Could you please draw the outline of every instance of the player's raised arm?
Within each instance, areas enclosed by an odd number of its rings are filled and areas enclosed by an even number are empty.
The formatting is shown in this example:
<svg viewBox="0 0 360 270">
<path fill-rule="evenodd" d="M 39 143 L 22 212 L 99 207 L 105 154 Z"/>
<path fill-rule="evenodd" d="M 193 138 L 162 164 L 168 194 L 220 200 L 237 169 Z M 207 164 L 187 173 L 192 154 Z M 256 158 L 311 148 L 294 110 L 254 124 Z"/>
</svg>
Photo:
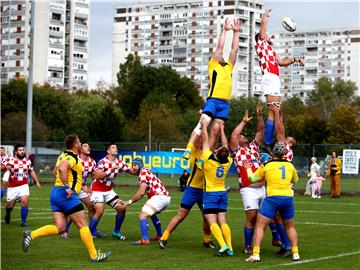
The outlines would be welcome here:
<svg viewBox="0 0 360 270">
<path fill-rule="evenodd" d="M 234 65 L 235 65 L 237 58 L 239 43 L 239 37 L 240 23 L 238 19 L 235 19 L 232 27 L 233 31 L 233 35 L 232 46 L 229 57 L 229 59 L 233 66 Z"/>
<path fill-rule="evenodd" d="M 230 21 L 227 17 L 225 20 L 224 26 L 222 30 L 219 38 L 217 47 L 212 57 L 215 61 L 219 61 L 219 59 L 223 56 L 221 56 L 222 54 L 225 42 L 225 40 L 226 32 L 231 29 Z"/>
<path fill-rule="evenodd" d="M 233 152 L 237 150 L 239 143 L 239 136 L 246 125 L 252 118 L 253 117 L 249 117 L 248 112 L 247 110 L 246 110 L 242 120 L 236 127 L 233 131 L 230 138 L 230 151 Z"/>
<path fill-rule="evenodd" d="M 294 63 L 298 63 L 303 66 L 304 64 L 304 60 L 298 57 L 294 57 L 290 58 L 288 57 L 284 58 L 280 58 L 277 54 L 277 61 L 280 66 L 286 66 L 290 65 Z"/>
<path fill-rule="evenodd" d="M 208 123 L 204 117 L 201 117 L 200 120 L 202 130 L 201 133 L 203 142 L 202 151 L 203 152 L 210 149 L 209 141 L 208 130 L 207 132 L 208 124 Z"/>
<path fill-rule="evenodd" d="M 267 27 L 268 21 L 268 17 L 270 17 L 270 15 L 269 15 L 272 9 L 273 8 L 270 8 L 266 10 L 262 16 L 262 18 L 260 28 L 260 35 L 261 39 L 265 39 L 267 34 Z"/>
<path fill-rule="evenodd" d="M 259 102 L 256 107 L 257 121 L 257 128 L 255 138 L 255 140 L 258 144 L 259 145 L 263 143 L 264 135 L 264 128 L 263 111 L 263 107 Z"/>
<path fill-rule="evenodd" d="M 275 120 L 275 129 L 277 141 L 285 143 L 285 131 L 280 112 L 280 107 L 279 107 L 275 105 L 271 104 L 269 107 L 270 110 L 273 111 Z"/>
</svg>

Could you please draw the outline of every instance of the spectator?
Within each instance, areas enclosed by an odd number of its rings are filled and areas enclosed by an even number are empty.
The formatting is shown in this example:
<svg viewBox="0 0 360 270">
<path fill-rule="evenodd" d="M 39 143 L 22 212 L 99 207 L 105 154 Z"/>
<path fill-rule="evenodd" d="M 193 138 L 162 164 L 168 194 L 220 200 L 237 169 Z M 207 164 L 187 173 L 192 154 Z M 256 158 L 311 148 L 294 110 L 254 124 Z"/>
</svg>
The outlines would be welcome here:
<svg viewBox="0 0 360 270">
<path fill-rule="evenodd" d="M 320 169 L 320 167 L 316 161 L 318 160 L 314 157 L 312 157 L 311 160 L 312 164 L 310 166 L 310 170 L 308 175 L 309 179 L 307 183 L 306 190 L 304 194 L 305 195 L 310 195 L 314 198 L 315 197 L 316 181 L 315 179 L 317 175 L 317 173 Z"/>
<path fill-rule="evenodd" d="M 317 171 L 317 176 L 315 177 L 316 185 L 315 198 L 321 198 L 321 192 L 322 182 L 325 181 L 325 178 L 321 176 L 320 171 Z"/>
<path fill-rule="evenodd" d="M 189 174 L 188 174 L 187 170 L 184 170 L 182 175 L 180 176 L 179 180 L 180 188 L 181 192 L 184 192 L 187 182 L 188 178 L 189 178 Z"/>
<path fill-rule="evenodd" d="M 340 176 L 341 172 L 342 164 L 341 160 L 338 157 L 337 153 L 335 151 L 333 152 L 332 153 L 330 161 L 329 159 L 328 170 L 326 176 L 330 176 L 331 178 L 331 198 L 340 198 Z"/>
</svg>

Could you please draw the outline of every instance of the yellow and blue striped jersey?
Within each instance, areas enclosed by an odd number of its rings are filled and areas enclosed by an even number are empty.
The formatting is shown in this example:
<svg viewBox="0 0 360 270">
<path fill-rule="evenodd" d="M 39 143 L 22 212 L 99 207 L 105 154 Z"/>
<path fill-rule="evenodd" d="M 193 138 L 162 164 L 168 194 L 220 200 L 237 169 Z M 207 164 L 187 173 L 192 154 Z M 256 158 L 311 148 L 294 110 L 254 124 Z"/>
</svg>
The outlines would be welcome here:
<svg viewBox="0 0 360 270">
<path fill-rule="evenodd" d="M 211 57 L 208 64 L 208 72 L 210 87 L 207 98 L 216 98 L 224 100 L 230 100 L 232 95 L 232 74 L 233 66 L 230 60 L 227 61 L 225 66 L 223 66 L 217 61 L 216 61 Z"/>
<path fill-rule="evenodd" d="M 293 196 L 293 191 L 290 184 L 292 183 L 296 183 L 298 179 L 298 175 L 296 170 L 292 163 L 282 160 L 277 160 L 275 159 L 258 168 L 256 172 L 249 177 L 253 180 L 254 178 L 259 179 L 265 178 L 266 186 L 266 192 L 267 196 Z"/>
<path fill-rule="evenodd" d="M 192 145 L 189 145 L 191 149 L 191 151 L 190 160 L 189 158 L 191 172 L 190 176 L 187 182 L 187 185 L 192 187 L 195 188 L 203 189 L 203 180 L 204 174 L 202 170 L 197 169 L 196 162 L 196 161 L 200 159 L 202 155 L 202 150 Z"/>
<path fill-rule="evenodd" d="M 204 162 L 203 171 L 204 169 L 204 192 L 212 192 L 225 191 L 225 179 L 233 160 L 231 157 L 228 157 L 228 161 L 222 165 L 218 160 L 216 160 L 213 154 L 210 150 L 206 150 L 203 154 Z"/>
<path fill-rule="evenodd" d="M 68 172 L 68 178 L 67 178 L 69 186 L 77 193 L 81 192 L 82 184 L 82 173 L 83 167 L 81 161 L 79 160 L 77 155 L 73 152 L 69 150 L 67 150 L 60 154 L 60 155 L 57 160 L 56 165 L 56 169 L 61 163 L 61 162 L 65 160 L 69 162 L 71 168 Z M 54 186 L 64 186 L 64 185 L 60 178 L 60 174 L 58 170 L 56 170 L 56 178 Z"/>
</svg>

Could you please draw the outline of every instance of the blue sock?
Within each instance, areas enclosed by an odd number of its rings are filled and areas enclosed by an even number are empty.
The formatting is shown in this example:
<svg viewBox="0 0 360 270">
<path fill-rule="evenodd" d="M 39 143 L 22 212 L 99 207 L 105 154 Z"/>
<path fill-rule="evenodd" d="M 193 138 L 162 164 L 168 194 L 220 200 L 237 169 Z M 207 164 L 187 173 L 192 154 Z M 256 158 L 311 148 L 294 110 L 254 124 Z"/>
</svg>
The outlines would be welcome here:
<svg viewBox="0 0 360 270">
<path fill-rule="evenodd" d="M 274 136 L 274 132 L 275 122 L 276 121 L 267 119 L 265 123 L 265 136 L 264 141 L 265 145 L 270 145 L 274 142 L 273 138 Z"/>
<path fill-rule="evenodd" d="M 254 228 L 252 228 L 244 227 L 244 231 L 245 245 L 246 247 L 251 246 L 252 246 L 252 241 L 254 232 Z"/>
<path fill-rule="evenodd" d="M 124 220 L 125 216 L 123 215 L 121 215 L 117 214 L 115 218 L 115 223 L 114 232 L 116 233 L 120 233 L 121 226 Z"/>
<path fill-rule="evenodd" d="M 283 224 L 277 224 L 277 228 L 281 238 L 282 243 L 282 247 L 289 250 L 290 248 L 291 250 L 291 245 L 287 236 L 287 233 L 286 232 Z"/>
<path fill-rule="evenodd" d="M 3 198 L 6 192 L 6 189 L 5 188 L 1 188 L 1 200 Z"/>
<path fill-rule="evenodd" d="M 64 232 L 68 233 L 69 231 L 70 226 L 72 223 L 72 221 L 68 221 Z"/>
<path fill-rule="evenodd" d="M 161 223 L 159 219 L 156 215 L 153 215 L 151 218 L 154 226 L 156 230 L 157 234 L 157 236 L 161 236 L 160 237 L 162 236 L 162 232 Z"/>
<path fill-rule="evenodd" d="M 277 227 L 275 223 L 271 223 L 270 222 L 269 227 L 272 233 L 272 241 L 277 241 L 281 240 L 281 239 L 280 235 L 277 229 Z"/>
<path fill-rule="evenodd" d="M 21 214 L 22 224 L 26 223 L 26 219 L 28 214 L 28 207 L 21 207 Z"/>
<path fill-rule="evenodd" d="M 143 241 L 144 240 L 149 240 L 148 235 L 149 228 L 148 227 L 148 223 L 147 219 L 143 219 L 141 220 L 140 221 L 140 227 Z"/>
<path fill-rule="evenodd" d="M 96 228 L 99 222 L 99 220 L 98 220 L 93 217 L 90 220 L 89 228 L 91 232 L 92 235 L 95 235 L 96 233 Z"/>
</svg>

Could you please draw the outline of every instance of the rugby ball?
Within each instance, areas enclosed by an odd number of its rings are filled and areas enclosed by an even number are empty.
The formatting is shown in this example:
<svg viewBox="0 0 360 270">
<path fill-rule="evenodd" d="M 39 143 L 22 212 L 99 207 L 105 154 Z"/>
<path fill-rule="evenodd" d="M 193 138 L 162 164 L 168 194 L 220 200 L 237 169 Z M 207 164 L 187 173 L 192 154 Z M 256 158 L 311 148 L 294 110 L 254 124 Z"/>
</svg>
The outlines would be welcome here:
<svg viewBox="0 0 360 270">
<path fill-rule="evenodd" d="M 285 30 L 292 32 L 294 32 L 296 29 L 296 25 L 294 21 L 294 20 L 289 17 L 283 17 L 282 22 L 282 24 Z"/>
</svg>

